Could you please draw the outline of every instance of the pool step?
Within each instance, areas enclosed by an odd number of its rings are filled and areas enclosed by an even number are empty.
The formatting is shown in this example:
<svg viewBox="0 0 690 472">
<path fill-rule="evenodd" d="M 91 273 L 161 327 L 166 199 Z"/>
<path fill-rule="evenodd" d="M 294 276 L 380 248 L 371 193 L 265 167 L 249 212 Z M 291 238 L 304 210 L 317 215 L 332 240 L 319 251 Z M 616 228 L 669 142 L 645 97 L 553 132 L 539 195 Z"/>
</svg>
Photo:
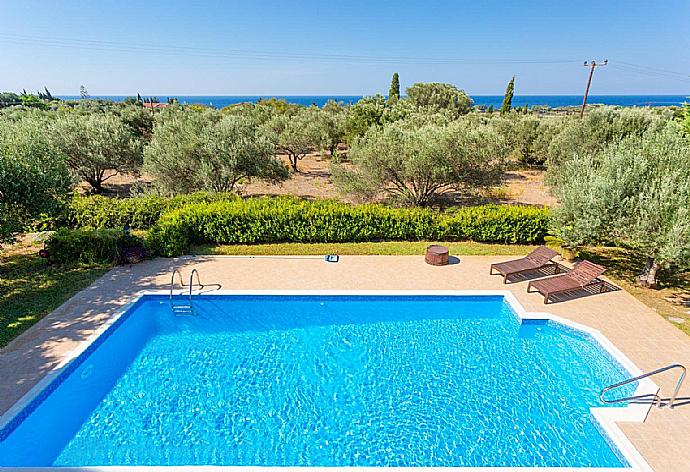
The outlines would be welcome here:
<svg viewBox="0 0 690 472">
<path fill-rule="evenodd" d="M 171 308 L 173 313 L 173 314 L 182 316 L 183 315 L 195 315 L 194 311 L 193 306 L 189 305 L 175 305 L 173 304 Z"/>
</svg>

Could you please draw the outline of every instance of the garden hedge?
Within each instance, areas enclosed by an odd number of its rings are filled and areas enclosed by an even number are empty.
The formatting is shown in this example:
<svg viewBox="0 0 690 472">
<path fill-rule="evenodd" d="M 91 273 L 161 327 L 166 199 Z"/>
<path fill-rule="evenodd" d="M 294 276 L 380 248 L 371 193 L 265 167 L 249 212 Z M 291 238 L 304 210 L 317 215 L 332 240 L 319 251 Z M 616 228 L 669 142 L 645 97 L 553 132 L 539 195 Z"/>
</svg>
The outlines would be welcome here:
<svg viewBox="0 0 690 472">
<path fill-rule="evenodd" d="M 146 251 L 144 247 L 144 241 L 140 238 L 120 229 L 97 229 L 99 230 L 61 228 L 52 235 L 46 242 L 46 249 L 48 253 L 48 259 L 51 263 L 62 264 L 82 263 L 91 264 L 103 264 L 138 262 L 146 257 Z"/>
<path fill-rule="evenodd" d="M 355 242 L 389 240 L 469 240 L 484 242 L 515 243 L 529 244 L 541 242 L 547 231 L 548 214 L 546 209 L 533 207 L 493 205 L 461 208 L 449 213 L 441 213 L 425 209 L 397 209 L 375 204 L 352 205 L 330 200 L 310 201 L 287 197 L 277 197 L 190 204 L 162 215 L 157 224 L 148 232 L 148 243 L 158 254 L 171 257 L 185 253 L 191 245 L 200 243 L 245 244 L 288 242 Z"/>
<path fill-rule="evenodd" d="M 97 195 L 91 196 L 75 196 L 68 209 L 67 224 L 72 227 L 93 229 L 110 228 L 122 228 L 126 225 L 133 229 L 147 229 L 156 224 L 162 214 L 171 210 L 193 203 L 199 203 L 221 201 L 234 201 L 240 198 L 236 194 L 226 193 L 213 193 L 199 192 L 197 193 L 167 197 L 153 195 L 133 198 L 111 198 Z"/>
</svg>

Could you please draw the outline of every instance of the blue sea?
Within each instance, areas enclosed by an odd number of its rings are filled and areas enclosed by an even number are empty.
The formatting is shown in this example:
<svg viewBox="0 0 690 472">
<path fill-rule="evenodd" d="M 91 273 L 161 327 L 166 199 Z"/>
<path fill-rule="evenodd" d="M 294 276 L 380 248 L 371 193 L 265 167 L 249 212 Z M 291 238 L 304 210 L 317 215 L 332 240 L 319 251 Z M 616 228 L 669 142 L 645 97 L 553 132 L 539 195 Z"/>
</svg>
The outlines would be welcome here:
<svg viewBox="0 0 690 472">
<path fill-rule="evenodd" d="M 589 337 L 545 320 L 520 321 L 501 296 L 338 296 L 206 295 L 193 300 L 194 316 L 175 316 L 166 296 L 148 296 L 134 307 L 74 369 L 8 436 L 0 428 L 0 466 L 166 466 L 170 465 L 295 466 L 559 467 L 623 467 L 627 465 L 595 425 L 589 408 L 603 406 L 598 397 L 600 389 L 629 376 Z M 631 395 L 634 385 L 617 393 Z M 185 297 L 179 297 L 177 304 L 192 303 Z"/>
<path fill-rule="evenodd" d="M 233 104 L 245 102 L 255 102 L 259 100 L 274 97 L 280 99 L 284 99 L 290 103 L 308 106 L 312 105 L 323 106 L 329 99 L 348 104 L 356 103 L 363 96 L 349 95 L 283 95 L 239 96 L 153 95 L 162 102 L 166 102 L 170 98 L 176 98 L 180 103 L 195 104 L 201 104 L 221 108 Z M 601 104 L 621 106 L 672 106 L 690 102 L 690 94 L 686 95 L 589 95 L 588 104 Z M 516 95 L 513 99 L 513 106 L 546 106 L 554 108 L 569 106 L 581 106 L 583 97 L 580 95 Z M 503 99 L 503 95 L 472 95 L 475 105 L 500 107 Z M 123 101 L 127 96 L 106 95 L 108 96 L 91 96 L 95 98 L 116 101 Z M 79 99 L 79 96 L 60 96 L 59 98 L 68 100 Z"/>
</svg>

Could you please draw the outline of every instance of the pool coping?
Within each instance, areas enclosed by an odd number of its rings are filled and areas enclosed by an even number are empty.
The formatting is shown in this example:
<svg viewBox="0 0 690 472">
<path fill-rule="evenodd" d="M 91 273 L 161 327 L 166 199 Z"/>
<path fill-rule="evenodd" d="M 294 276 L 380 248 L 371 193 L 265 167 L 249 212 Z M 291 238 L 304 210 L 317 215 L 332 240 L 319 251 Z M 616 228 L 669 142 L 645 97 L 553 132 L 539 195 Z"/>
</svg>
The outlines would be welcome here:
<svg viewBox="0 0 690 472">
<path fill-rule="evenodd" d="M 623 353 L 598 330 L 547 312 L 527 312 L 511 291 L 507 290 L 290 290 L 220 290 L 206 291 L 202 289 L 191 292 L 196 296 L 221 295 L 331 296 L 502 296 L 510 306 L 518 320 L 541 320 L 555 323 L 590 336 L 617 363 L 633 377 L 641 375 L 642 371 Z M 630 467 L 613 468 L 528 467 L 446 467 L 455 471 L 472 471 L 577 472 L 593 471 L 600 472 L 627 471 L 654 472 L 651 467 L 618 426 L 616 422 L 644 422 L 653 404 L 632 403 L 624 407 L 595 407 L 589 408 L 595 423 L 614 448 L 614 452 L 619 452 Z M 93 333 L 73 350 L 0 417 L 0 431 L 4 428 L 29 405 L 74 361 L 84 354 L 90 346 L 147 296 L 170 296 L 170 290 L 143 290 L 136 293 L 129 302 L 119 309 Z M 259 466 L 104 466 L 72 467 L 0 467 L 0 472 L 65 470 L 74 471 L 121 471 L 132 472 L 136 470 L 153 471 L 230 470 L 275 470 L 277 467 Z M 658 394 L 659 388 L 649 377 L 638 382 L 634 396 L 652 396 Z M 380 469 L 380 467 L 307 467 L 287 466 L 279 469 L 359 469 Z M 443 467 L 400 467 L 409 470 L 432 469 L 437 470 Z M 175 295 L 187 295 L 189 290 L 176 291 Z"/>
</svg>

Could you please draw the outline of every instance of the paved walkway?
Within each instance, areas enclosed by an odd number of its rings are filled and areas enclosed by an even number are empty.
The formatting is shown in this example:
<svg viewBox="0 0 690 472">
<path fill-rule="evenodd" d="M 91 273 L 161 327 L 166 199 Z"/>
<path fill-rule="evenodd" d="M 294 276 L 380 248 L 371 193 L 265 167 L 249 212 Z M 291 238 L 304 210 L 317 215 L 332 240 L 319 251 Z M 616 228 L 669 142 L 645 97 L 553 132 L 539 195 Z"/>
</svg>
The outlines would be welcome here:
<svg viewBox="0 0 690 472">
<path fill-rule="evenodd" d="M 168 288 L 172 266 L 181 266 L 186 278 L 192 267 L 197 268 L 206 283 L 221 283 L 224 289 L 280 289 L 453 290 L 462 289 L 473 290 L 510 289 L 528 311 L 546 311 L 598 329 L 644 371 L 677 362 L 690 366 L 690 338 L 624 291 L 620 290 L 560 301 L 544 307 L 541 294 L 527 294 L 525 281 L 503 286 L 501 277 L 488 275 L 490 262 L 506 259 L 502 257 L 467 256 L 447 267 L 433 267 L 425 264 L 422 257 L 404 256 L 343 256 L 338 264 L 329 264 L 318 258 L 277 257 L 273 258 L 219 257 L 200 256 L 175 260 L 159 259 L 133 266 L 114 269 L 52 313 L 0 351 L 0 413 L 5 411 L 80 342 L 139 290 Z M 681 391 L 679 405 L 675 410 L 652 409 L 646 423 L 621 423 L 622 429 L 656 472 L 690 472 L 690 382 Z M 672 375 L 655 378 L 663 397 L 669 396 L 676 380 Z"/>
</svg>

